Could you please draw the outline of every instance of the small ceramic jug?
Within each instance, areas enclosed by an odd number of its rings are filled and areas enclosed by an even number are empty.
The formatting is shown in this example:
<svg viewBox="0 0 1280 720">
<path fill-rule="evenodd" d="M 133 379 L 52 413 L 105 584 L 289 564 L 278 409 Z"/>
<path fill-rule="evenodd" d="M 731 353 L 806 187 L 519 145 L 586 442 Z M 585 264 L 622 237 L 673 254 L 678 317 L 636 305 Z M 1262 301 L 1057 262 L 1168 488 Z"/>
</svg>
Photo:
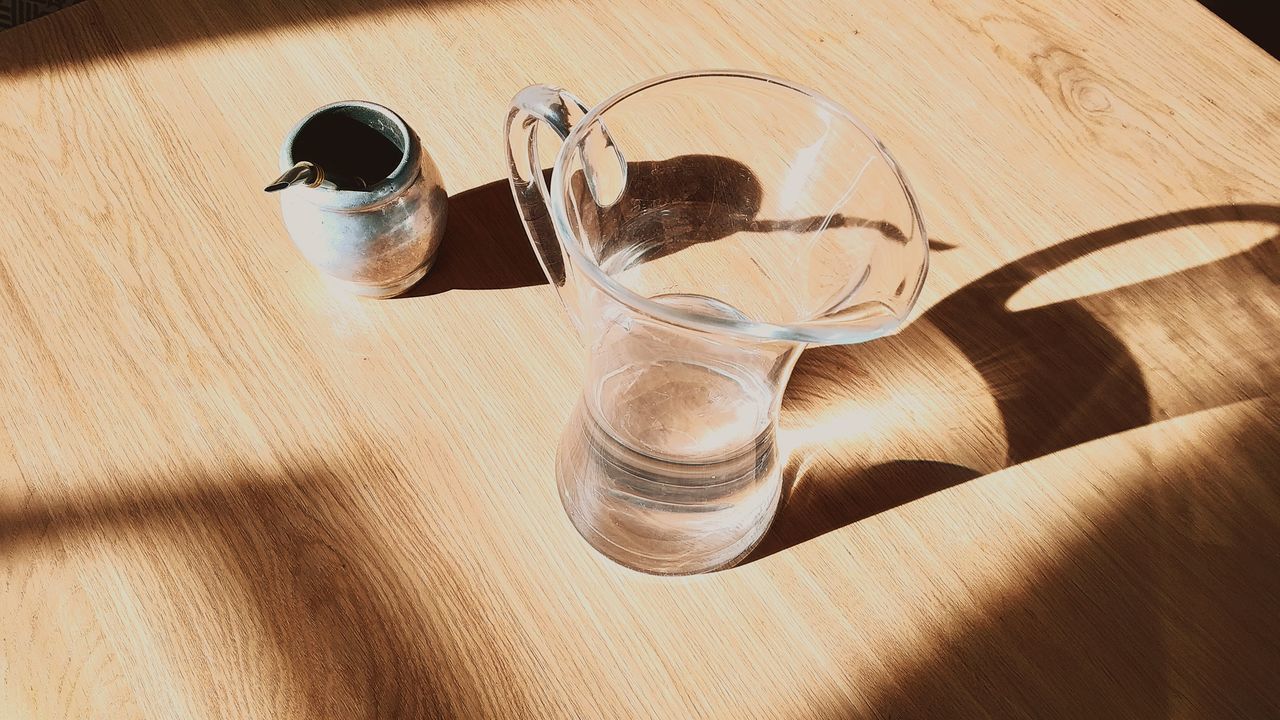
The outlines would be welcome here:
<svg viewBox="0 0 1280 720">
<path fill-rule="evenodd" d="M 345 101 L 320 107 L 300 120 L 286 137 L 280 152 L 281 177 L 266 190 L 280 192 L 284 223 L 295 244 L 307 259 L 336 284 L 357 295 L 384 298 L 400 294 L 417 282 L 431 267 L 445 227 L 448 200 L 436 166 L 422 148 L 418 136 L 395 112 L 371 102 Z"/>
</svg>

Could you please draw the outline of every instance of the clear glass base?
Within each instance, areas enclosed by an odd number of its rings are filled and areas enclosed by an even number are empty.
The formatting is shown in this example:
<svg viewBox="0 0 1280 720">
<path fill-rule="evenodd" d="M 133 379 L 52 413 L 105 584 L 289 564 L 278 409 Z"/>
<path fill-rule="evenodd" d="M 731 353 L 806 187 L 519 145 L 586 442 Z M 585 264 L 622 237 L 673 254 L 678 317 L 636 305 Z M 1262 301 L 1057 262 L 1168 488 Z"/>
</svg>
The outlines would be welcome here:
<svg viewBox="0 0 1280 720">
<path fill-rule="evenodd" d="M 641 572 L 662 575 L 682 575 L 709 572 L 733 565 L 748 554 L 765 535 L 779 504 L 782 482 L 772 426 L 752 441 L 717 456 L 690 462 L 665 460 L 628 447 L 610 435 L 582 405 L 578 406 L 563 436 L 557 460 L 557 478 L 561 500 L 573 525 L 592 547 L 618 563 Z"/>
</svg>

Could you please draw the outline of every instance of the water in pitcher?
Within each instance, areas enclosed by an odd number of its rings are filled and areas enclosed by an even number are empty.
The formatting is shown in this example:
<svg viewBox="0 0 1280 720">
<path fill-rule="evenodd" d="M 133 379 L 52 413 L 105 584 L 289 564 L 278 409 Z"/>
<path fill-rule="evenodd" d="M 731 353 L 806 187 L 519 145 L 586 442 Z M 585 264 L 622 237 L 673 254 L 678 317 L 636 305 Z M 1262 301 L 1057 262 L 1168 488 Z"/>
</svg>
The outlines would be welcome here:
<svg viewBox="0 0 1280 720">
<path fill-rule="evenodd" d="M 750 550 L 763 534 L 780 496 L 781 476 L 770 409 L 775 393 L 767 375 L 774 359 L 736 347 L 709 345 L 670 327 L 637 323 L 603 339 L 623 361 L 601 373 L 590 387 L 561 451 L 562 477 L 575 477 L 575 484 L 560 489 L 575 525 L 594 544 L 605 541 L 619 562 L 653 571 L 655 559 L 661 558 L 665 572 L 674 573 L 729 564 Z M 733 309 L 713 299 L 694 295 L 668 295 L 653 298 L 671 306 L 736 315 Z"/>
</svg>

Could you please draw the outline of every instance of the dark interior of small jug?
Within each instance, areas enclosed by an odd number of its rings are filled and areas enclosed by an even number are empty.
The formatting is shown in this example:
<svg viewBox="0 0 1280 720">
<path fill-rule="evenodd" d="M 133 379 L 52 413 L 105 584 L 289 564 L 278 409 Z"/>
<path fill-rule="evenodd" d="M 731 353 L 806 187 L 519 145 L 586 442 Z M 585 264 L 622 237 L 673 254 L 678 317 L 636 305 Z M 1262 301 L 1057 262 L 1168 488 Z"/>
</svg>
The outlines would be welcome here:
<svg viewBox="0 0 1280 720">
<path fill-rule="evenodd" d="M 403 159 L 408 143 L 397 123 L 379 110 L 357 105 L 350 105 L 326 109 L 311 117 L 295 135 L 291 149 L 293 161 L 309 161 L 321 167 L 327 179 L 341 189 L 362 189 L 375 184 L 391 175 Z"/>
</svg>

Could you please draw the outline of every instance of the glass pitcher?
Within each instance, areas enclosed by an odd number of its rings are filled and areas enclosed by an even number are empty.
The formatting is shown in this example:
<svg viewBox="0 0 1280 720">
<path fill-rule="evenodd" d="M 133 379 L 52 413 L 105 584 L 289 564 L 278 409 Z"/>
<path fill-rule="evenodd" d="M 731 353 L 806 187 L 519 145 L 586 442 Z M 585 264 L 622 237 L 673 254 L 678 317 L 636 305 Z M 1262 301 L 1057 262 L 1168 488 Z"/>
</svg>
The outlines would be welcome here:
<svg viewBox="0 0 1280 720">
<path fill-rule="evenodd" d="M 778 507 L 783 481 L 775 434 L 783 390 L 799 353 L 808 344 L 859 343 L 890 333 L 903 322 L 920 293 L 927 269 L 927 239 L 916 201 L 898 165 L 872 133 L 846 110 L 813 91 L 769 76 L 737 71 L 702 71 L 656 78 L 624 90 L 591 109 L 559 87 L 531 86 L 514 97 L 506 125 L 511 187 L 534 249 L 587 349 L 584 393 L 561 440 L 556 467 L 560 496 L 573 525 L 594 548 L 621 564 L 653 574 L 695 574 L 731 565 L 747 554 L 764 535 Z M 544 124 L 558 133 L 559 149 L 548 181 L 541 169 L 538 128 Z"/>
</svg>

